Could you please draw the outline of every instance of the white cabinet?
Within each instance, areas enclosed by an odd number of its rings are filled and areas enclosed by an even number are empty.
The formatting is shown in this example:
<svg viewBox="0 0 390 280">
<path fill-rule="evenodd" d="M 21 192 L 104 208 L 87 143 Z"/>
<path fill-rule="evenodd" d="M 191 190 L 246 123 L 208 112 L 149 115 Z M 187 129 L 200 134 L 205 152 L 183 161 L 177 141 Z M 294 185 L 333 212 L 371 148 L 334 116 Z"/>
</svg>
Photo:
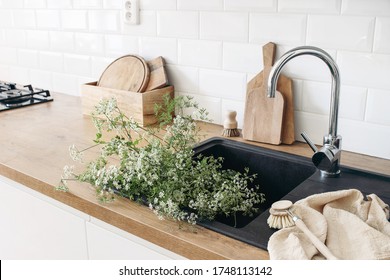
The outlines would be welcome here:
<svg viewBox="0 0 390 280">
<path fill-rule="evenodd" d="M 125 259 L 139 259 L 143 260 L 152 259 L 158 260 L 173 259 L 183 259 L 183 257 L 147 241 L 126 232 L 68 206 L 0 175 L 0 259 Z"/>
<path fill-rule="evenodd" d="M 40 198 L 42 195 L 31 190 L 23 190 L 28 188 L 0 176 L 0 195 L 1 199 L 0 208 L 0 259 L 87 259 L 87 255 L 85 220 L 81 217 L 68 212 Z"/>
<path fill-rule="evenodd" d="M 183 259 L 183 257 L 133 235 L 112 226 L 99 220 L 92 218 L 91 222 L 87 222 L 87 233 L 88 239 L 89 259 L 110 259 L 114 260 L 117 259 L 140 260 L 152 260 Z"/>
</svg>

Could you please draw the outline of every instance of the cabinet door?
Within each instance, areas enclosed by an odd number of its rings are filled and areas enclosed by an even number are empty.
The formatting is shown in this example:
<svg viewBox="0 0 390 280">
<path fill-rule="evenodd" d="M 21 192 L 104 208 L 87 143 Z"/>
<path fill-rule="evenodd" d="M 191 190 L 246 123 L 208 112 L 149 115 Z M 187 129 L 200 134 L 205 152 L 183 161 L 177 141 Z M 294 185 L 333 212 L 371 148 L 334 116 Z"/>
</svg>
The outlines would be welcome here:
<svg viewBox="0 0 390 280">
<path fill-rule="evenodd" d="M 99 220 L 92 218 L 91 222 L 87 222 L 87 233 L 89 256 L 90 259 L 108 259 L 117 260 L 121 259 L 134 260 L 156 260 L 179 259 L 184 259 L 183 257 L 133 235 L 105 223 Z"/>
<path fill-rule="evenodd" d="M 87 259 L 85 219 L 49 203 L 47 199 L 40 199 L 42 195 L 22 185 L 0 176 L 0 259 Z"/>
</svg>

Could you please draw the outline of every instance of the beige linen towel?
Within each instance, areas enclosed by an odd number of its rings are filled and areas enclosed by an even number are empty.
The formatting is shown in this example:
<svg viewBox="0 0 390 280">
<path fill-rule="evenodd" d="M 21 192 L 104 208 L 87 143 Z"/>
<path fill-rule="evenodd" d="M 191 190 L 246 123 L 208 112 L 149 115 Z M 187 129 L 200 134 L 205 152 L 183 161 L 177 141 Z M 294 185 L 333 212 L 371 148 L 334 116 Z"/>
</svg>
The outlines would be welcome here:
<svg viewBox="0 0 390 280">
<path fill-rule="evenodd" d="M 313 195 L 296 202 L 292 208 L 292 212 L 303 220 L 306 225 L 321 241 L 325 243 L 330 250 L 337 258 L 349 260 L 360 259 L 390 259 L 390 235 L 389 206 L 382 201 L 376 194 L 367 195 L 367 201 L 359 190 L 351 189 Z M 293 227 L 282 229 L 276 232 L 271 236 L 268 244 L 268 248 L 270 259 L 325 259 L 312 244 L 305 234 L 300 231 L 295 225 Z"/>
</svg>

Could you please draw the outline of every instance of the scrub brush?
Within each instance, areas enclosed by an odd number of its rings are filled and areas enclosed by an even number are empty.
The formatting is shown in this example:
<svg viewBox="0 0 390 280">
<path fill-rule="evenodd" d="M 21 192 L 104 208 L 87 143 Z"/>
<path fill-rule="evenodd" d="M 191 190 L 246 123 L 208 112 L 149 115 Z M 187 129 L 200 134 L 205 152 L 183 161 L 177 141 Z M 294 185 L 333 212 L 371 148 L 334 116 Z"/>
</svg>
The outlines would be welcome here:
<svg viewBox="0 0 390 280">
<path fill-rule="evenodd" d="M 241 134 L 240 133 L 237 127 L 238 127 L 238 124 L 236 120 L 236 115 L 237 115 L 236 111 L 235 111 L 230 110 L 226 111 L 226 118 L 224 122 L 224 128 L 222 134 L 222 136 L 229 137 L 237 137 Z"/>
<path fill-rule="evenodd" d="M 331 260 L 337 260 L 337 258 L 332 254 L 327 246 L 323 243 L 310 231 L 302 220 L 297 216 L 293 214 L 290 210 L 293 204 L 291 201 L 286 200 L 282 200 L 276 202 L 272 204 L 270 210 L 269 209 L 270 215 L 267 221 L 268 225 L 272 228 L 280 229 L 288 227 L 291 227 L 295 224 L 309 239 L 312 243 L 317 249 L 326 259 Z"/>
</svg>

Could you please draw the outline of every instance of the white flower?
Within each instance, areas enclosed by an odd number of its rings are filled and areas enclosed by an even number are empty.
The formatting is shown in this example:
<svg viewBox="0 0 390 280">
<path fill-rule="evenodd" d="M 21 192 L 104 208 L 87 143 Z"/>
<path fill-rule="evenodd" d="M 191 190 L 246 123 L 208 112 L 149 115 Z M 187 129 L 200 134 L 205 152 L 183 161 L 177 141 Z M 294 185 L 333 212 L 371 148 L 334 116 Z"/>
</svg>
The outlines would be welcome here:
<svg viewBox="0 0 390 280">
<path fill-rule="evenodd" d="M 82 152 L 79 151 L 74 144 L 69 147 L 70 158 L 71 156 L 72 160 L 79 162 L 83 161 L 82 160 L 83 155 Z"/>
</svg>

